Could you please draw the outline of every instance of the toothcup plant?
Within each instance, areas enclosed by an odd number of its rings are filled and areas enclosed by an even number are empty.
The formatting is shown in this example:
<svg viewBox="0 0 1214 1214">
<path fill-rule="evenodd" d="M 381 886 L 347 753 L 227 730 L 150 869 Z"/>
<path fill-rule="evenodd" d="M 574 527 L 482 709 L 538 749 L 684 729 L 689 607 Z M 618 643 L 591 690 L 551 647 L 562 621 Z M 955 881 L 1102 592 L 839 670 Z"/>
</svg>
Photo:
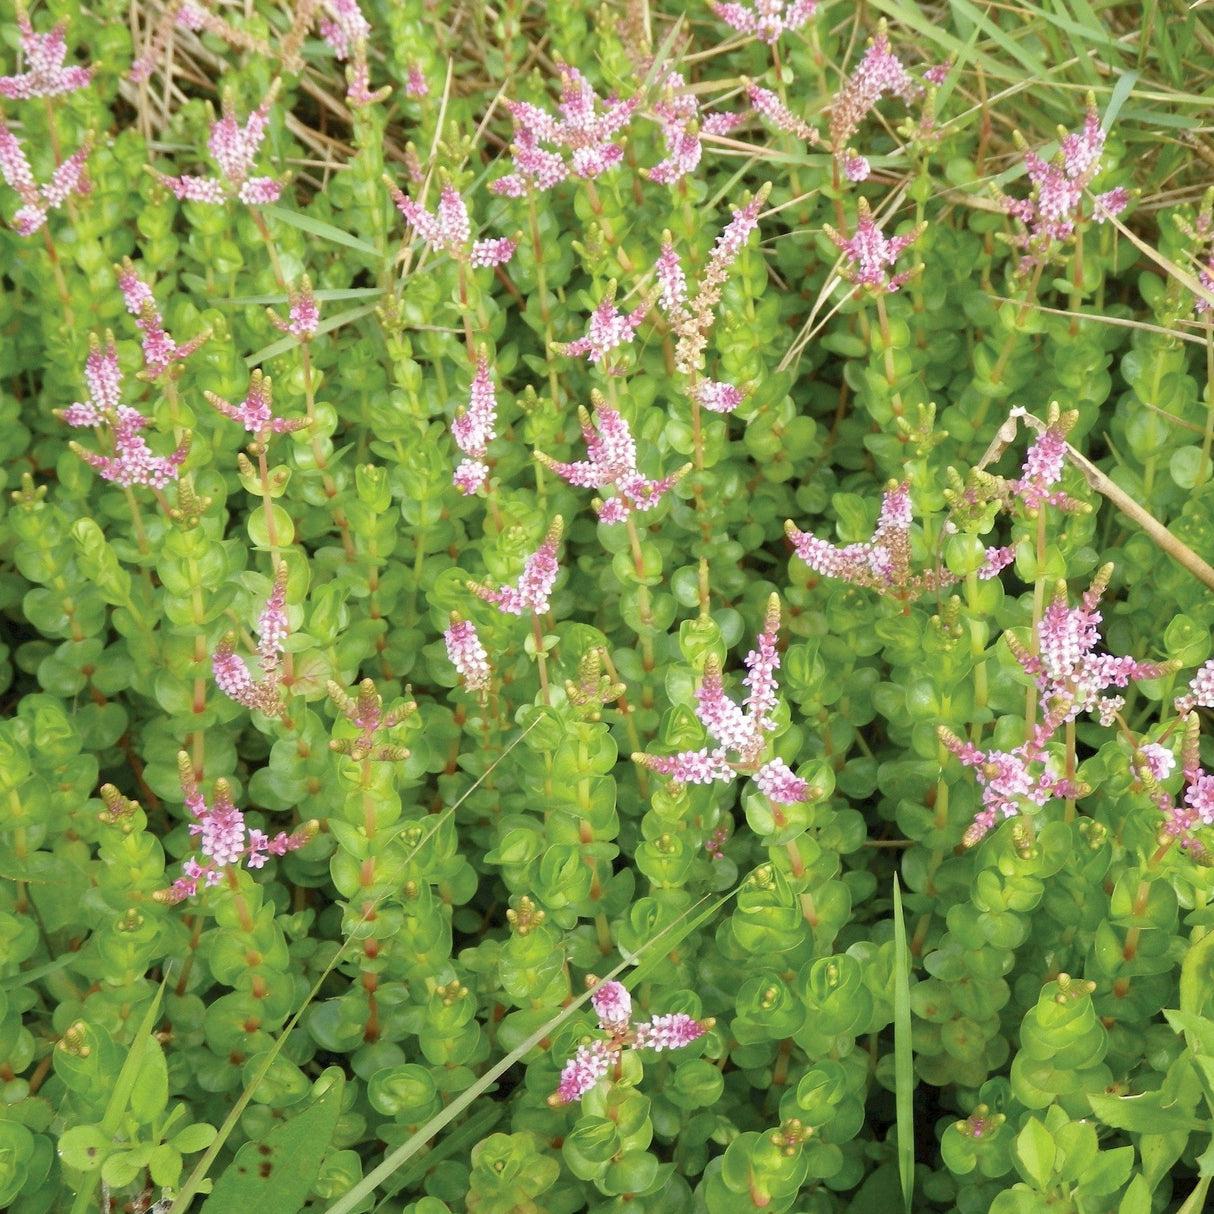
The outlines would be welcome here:
<svg viewBox="0 0 1214 1214">
<path fill-rule="evenodd" d="M 1195 8 L 1166 23 L 1123 11 L 983 11 L 808 3 L 497 6 L 195 1 L 137 5 L 0 7 L 0 477 L 0 1207 L 21 1214 L 127 1209 L 519 1214 L 536 1211 L 846 1214 L 871 1209 L 1139 1214 L 1208 1205 L 1214 825 L 1214 431 L 1209 198 L 1200 101 L 1213 69 Z"/>
</svg>

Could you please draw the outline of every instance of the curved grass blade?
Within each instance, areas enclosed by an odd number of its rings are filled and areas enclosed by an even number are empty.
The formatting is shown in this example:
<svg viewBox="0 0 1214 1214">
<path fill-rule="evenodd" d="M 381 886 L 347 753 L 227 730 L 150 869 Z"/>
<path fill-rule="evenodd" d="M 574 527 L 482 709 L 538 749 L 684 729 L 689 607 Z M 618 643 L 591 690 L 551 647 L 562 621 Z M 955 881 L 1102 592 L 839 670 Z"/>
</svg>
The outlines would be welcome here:
<svg viewBox="0 0 1214 1214">
<path fill-rule="evenodd" d="M 912 1041 L 912 1025 L 909 982 L 911 963 L 898 878 L 895 873 L 893 888 L 893 909 L 895 960 L 894 981 L 894 1036 L 896 1125 L 898 1166 L 905 1212 L 911 1214 L 914 1186 L 914 1133 L 913 1094 L 915 1083 Z"/>
<path fill-rule="evenodd" d="M 298 212 L 272 205 L 260 208 L 262 213 L 316 237 L 348 248 L 377 259 L 382 256 L 380 250 L 368 242 L 352 235 L 333 225 Z"/>
</svg>

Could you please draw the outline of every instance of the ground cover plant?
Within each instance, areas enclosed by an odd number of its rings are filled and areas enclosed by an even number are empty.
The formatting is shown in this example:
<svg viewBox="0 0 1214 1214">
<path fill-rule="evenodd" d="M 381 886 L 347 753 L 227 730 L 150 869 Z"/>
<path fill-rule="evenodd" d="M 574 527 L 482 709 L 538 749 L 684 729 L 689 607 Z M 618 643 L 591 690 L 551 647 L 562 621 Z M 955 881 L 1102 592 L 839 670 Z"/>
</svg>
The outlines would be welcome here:
<svg viewBox="0 0 1214 1214">
<path fill-rule="evenodd" d="M 600 1212 L 1199 1211 L 1214 1175 L 1214 743 L 1214 193 L 1209 193 L 1214 34 L 1199 5 L 872 3 L 393 3 L 388 0 L 65 1 L 0 10 L 0 943 L 0 1207 L 24 1214 L 58 1211 Z"/>
</svg>

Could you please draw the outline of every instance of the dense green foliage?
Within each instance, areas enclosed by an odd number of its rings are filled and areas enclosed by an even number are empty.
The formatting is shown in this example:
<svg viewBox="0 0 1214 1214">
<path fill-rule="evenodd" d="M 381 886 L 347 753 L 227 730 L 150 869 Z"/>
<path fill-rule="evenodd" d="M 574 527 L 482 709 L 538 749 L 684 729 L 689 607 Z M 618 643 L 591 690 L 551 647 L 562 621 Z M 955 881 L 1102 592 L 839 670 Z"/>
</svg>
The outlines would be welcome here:
<svg viewBox="0 0 1214 1214">
<path fill-rule="evenodd" d="M 0 1206 L 19 1214 L 106 1209 L 317 1211 L 856 1214 L 893 1208 L 1003 1214 L 1198 1211 L 1214 1174 L 1213 769 L 1214 355 L 1208 119 L 1214 39 L 1198 5 L 977 4 L 759 5 L 788 19 L 772 41 L 732 28 L 708 4 L 393 2 L 340 0 L 53 3 L 26 14 L 1 2 L 0 322 Z M 589 995 L 606 978 L 629 989 L 636 1023 L 596 1022 Z M 458 657 L 443 634 L 472 623 L 485 656 Z M 542 161 L 551 188 L 492 184 Z M 567 1066 L 599 1049 L 610 1062 L 581 1085 Z M 686 1028 L 688 1044 L 657 1049 L 660 1025 Z M 65 18 L 66 68 L 43 38 Z"/>
</svg>

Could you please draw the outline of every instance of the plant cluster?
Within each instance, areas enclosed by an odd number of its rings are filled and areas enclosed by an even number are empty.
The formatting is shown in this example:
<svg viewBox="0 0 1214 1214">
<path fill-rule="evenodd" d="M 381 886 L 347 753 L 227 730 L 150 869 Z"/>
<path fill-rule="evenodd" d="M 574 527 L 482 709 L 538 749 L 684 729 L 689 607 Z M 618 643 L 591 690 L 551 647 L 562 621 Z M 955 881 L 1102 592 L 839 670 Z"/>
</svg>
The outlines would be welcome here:
<svg viewBox="0 0 1214 1214">
<path fill-rule="evenodd" d="M 0 983 L 0 1206 L 17 1214 L 100 1210 L 549 1214 L 843 1214 L 890 1206 L 971 1214 L 1144 1214 L 1203 1208 L 1214 1172 L 1214 743 L 1214 206 L 1202 133 L 1214 44 L 1199 15 L 1058 6 L 934 11 L 906 0 L 600 5 L 300 0 L 0 3 Z"/>
</svg>

